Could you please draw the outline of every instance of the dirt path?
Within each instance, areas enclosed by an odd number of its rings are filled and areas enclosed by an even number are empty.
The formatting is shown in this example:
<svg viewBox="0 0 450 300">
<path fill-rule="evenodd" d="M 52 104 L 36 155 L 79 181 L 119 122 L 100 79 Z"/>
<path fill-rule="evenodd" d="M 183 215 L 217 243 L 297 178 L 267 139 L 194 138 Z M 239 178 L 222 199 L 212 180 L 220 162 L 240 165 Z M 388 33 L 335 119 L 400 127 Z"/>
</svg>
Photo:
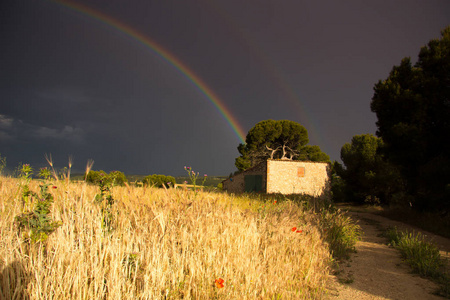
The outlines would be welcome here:
<svg viewBox="0 0 450 300">
<path fill-rule="evenodd" d="M 362 240 L 356 244 L 357 253 L 352 255 L 350 260 L 341 265 L 341 272 L 331 279 L 329 299 L 407 299 L 411 300 L 436 299 L 442 300 L 443 298 L 432 294 L 438 287 L 435 283 L 411 273 L 409 266 L 402 260 L 398 251 L 386 244 L 386 239 L 379 236 L 382 230 L 390 226 L 397 226 L 400 230 L 420 231 L 439 246 L 443 257 L 450 258 L 450 240 L 427 232 L 414 227 L 373 214 L 356 212 L 347 213 L 361 226 L 363 233 Z"/>
</svg>

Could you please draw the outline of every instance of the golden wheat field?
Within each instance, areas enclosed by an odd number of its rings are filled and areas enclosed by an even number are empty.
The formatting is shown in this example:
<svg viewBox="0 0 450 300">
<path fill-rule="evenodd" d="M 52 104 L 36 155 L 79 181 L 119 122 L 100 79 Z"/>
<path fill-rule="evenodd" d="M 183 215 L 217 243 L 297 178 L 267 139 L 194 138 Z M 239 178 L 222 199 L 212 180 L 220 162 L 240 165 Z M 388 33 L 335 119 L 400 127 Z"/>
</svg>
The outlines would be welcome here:
<svg viewBox="0 0 450 300">
<path fill-rule="evenodd" d="M 23 240 L 24 232 L 19 233 L 15 218 L 23 212 L 25 205 L 21 196 L 24 183 L 19 179 L 0 177 L 0 298 L 6 299 L 319 299 L 324 296 L 331 258 L 327 246 L 323 241 L 316 225 L 316 215 L 288 199 L 276 201 L 246 196 L 238 196 L 217 192 L 197 192 L 180 189 L 163 189 L 125 186 L 112 188 L 114 203 L 111 207 L 112 229 L 107 231 L 103 225 L 101 206 L 95 202 L 95 195 L 99 193 L 99 187 L 85 183 L 53 182 L 50 191 L 54 198 L 50 213 L 51 219 L 63 222 L 44 242 L 31 243 Z M 29 185 L 31 190 L 39 191 L 40 182 L 32 180 Z"/>
</svg>

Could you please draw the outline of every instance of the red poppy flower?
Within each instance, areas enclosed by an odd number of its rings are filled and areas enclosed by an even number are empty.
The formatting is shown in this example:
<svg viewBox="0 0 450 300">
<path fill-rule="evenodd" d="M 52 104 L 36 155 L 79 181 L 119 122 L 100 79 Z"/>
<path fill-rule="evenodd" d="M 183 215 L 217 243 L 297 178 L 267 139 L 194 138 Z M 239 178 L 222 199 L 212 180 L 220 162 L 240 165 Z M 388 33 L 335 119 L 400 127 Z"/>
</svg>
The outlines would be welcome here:
<svg viewBox="0 0 450 300">
<path fill-rule="evenodd" d="M 215 284 L 217 288 L 223 288 L 224 286 L 224 280 L 221 278 L 219 278 L 215 280 Z"/>
<path fill-rule="evenodd" d="M 277 203 L 277 200 L 276 200 L 272 203 L 275 204 Z"/>
<path fill-rule="evenodd" d="M 297 229 L 298 228 L 294 227 L 290 230 L 293 232 L 295 232 Z"/>
<path fill-rule="evenodd" d="M 296 233 L 302 233 L 302 230 L 297 230 Z"/>
<path fill-rule="evenodd" d="M 53 189 L 56 189 L 58 187 L 56 186 L 52 186 Z"/>
</svg>

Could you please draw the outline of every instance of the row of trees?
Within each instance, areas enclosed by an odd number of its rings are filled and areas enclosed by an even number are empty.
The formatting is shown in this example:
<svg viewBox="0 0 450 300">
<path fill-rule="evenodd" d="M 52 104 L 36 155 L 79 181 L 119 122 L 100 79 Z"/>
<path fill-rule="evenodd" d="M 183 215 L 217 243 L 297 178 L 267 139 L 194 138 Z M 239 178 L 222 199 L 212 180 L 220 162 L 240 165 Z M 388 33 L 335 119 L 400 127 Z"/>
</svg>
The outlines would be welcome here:
<svg viewBox="0 0 450 300">
<path fill-rule="evenodd" d="M 420 50 L 417 63 L 412 65 L 410 58 L 404 58 L 398 66 L 394 66 L 386 80 L 381 80 L 375 85 L 371 108 L 377 117 L 377 137 L 369 135 L 355 136 L 350 143 L 342 146 L 341 157 L 345 167 L 335 164 L 335 172 L 345 183 L 344 189 L 342 182 L 334 185 L 335 191 L 340 195 L 344 194 L 353 201 L 360 202 L 376 197 L 383 203 L 408 205 L 419 210 L 439 210 L 447 212 L 450 207 L 450 144 L 448 140 L 450 136 L 450 26 L 442 31 L 442 38 L 432 40 Z"/>
<path fill-rule="evenodd" d="M 446 140 L 450 139 L 450 26 L 442 31 L 441 39 L 432 40 L 420 51 L 417 63 L 412 65 L 410 58 L 404 58 L 398 66 L 394 66 L 386 80 L 381 80 L 375 85 L 371 108 L 378 118 L 376 136 L 368 134 L 355 136 L 350 143 L 345 144 L 341 150 L 342 165 L 335 161 L 332 166 L 333 173 L 332 188 L 335 199 L 362 203 L 367 202 L 402 205 L 406 205 L 419 210 L 441 210 L 448 211 L 450 207 L 450 143 Z M 236 160 L 235 164 L 239 171 L 246 170 L 269 158 L 329 162 L 329 157 L 316 146 L 310 146 L 306 129 L 298 123 L 285 120 L 278 121 L 266 120 L 255 125 L 246 135 L 246 143 L 238 146 L 239 156 Z"/>
</svg>

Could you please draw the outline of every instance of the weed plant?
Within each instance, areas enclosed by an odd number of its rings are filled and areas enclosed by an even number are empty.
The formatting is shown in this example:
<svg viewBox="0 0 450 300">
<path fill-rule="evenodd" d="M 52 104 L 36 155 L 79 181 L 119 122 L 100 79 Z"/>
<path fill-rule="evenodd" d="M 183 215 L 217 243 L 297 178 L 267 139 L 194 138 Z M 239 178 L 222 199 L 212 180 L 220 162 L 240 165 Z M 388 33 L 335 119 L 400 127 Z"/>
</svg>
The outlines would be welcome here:
<svg viewBox="0 0 450 300">
<path fill-rule="evenodd" d="M 14 222 L 16 225 L 19 233 L 24 241 L 34 243 L 41 242 L 45 242 L 50 234 L 56 230 L 61 224 L 61 222 L 52 220 L 50 216 L 50 208 L 53 202 L 54 198 L 48 189 L 51 184 L 46 182 L 39 183 L 40 193 L 33 192 L 29 186 L 31 180 L 31 176 L 33 171 L 30 165 L 25 164 L 22 166 L 20 187 L 21 191 L 21 204 L 22 210 L 20 214 L 16 216 Z M 46 169 L 41 169 L 40 175 L 48 180 L 49 174 Z"/>
<path fill-rule="evenodd" d="M 99 173 L 98 184 L 101 193 L 95 195 L 95 203 L 100 206 L 101 210 L 102 219 L 101 220 L 101 225 L 105 233 L 110 233 L 114 228 L 114 215 L 113 211 L 114 199 L 111 191 L 114 185 L 115 181 L 115 177 L 104 173 Z"/>
<path fill-rule="evenodd" d="M 187 172 L 192 185 L 193 185 L 194 195 L 195 196 L 197 196 L 198 192 L 197 185 L 197 180 L 199 176 L 199 172 L 196 173 L 191 167 L 187 167 L 185 166 L 184 168 Z M 204 174 L 203 179 L 201 186 L 203 187 L 207 178 L 207 174 Z"/>
<path fill-rule="evenodd" d="M 0 176 L 1 176 L 3 171 L 6 167 L 6 157 L 2 157 L 1 152 L 0 154 Z"/>
</svg>

